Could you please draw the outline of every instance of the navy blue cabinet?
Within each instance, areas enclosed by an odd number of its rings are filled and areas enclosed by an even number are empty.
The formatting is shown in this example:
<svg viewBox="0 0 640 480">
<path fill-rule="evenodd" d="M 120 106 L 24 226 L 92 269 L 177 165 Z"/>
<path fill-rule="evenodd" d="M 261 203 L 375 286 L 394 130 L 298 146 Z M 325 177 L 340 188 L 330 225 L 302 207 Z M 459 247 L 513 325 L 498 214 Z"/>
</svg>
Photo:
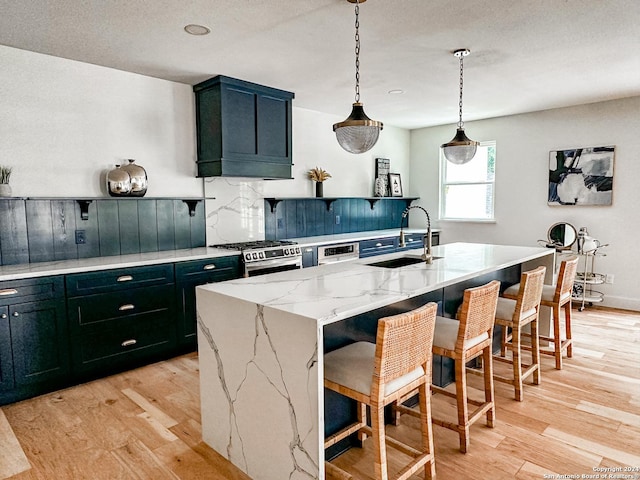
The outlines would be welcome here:
<svg viewBox="0 0 640 480">
<path fill-rule="evenodd" d="M 193 87 L 196 102 L 197 157 L 198 177 L 229 176 L 290 179 L 292 162 L 292 107 L 293 93 L 223 76 L 217 76 Z"/>
<path fill-rule="evenodd" d="M 70 331 L 73 375 L 80 378 L 117 370 L 150 361 L 173 353 L 176 345 L 176 315 L 173 264 L 158 265 L 107 270 L 70 275 L 66 276 L 68 316 Z"/>
<path fill-rule="evenodd" d="M 199 285 L 233 279 L 241 277 L 240 256 L 229 257 L 181 262 L 175 264 L 177 300 L 178 310 L 178 343 L 180 347 L 189 348 L 195 348 L 197 339 L 196 304 L 195 288 Z"/>
<path fill-rule="evenodd" d="M 70 368 L 68 352 L 68 337 L 64 296 L 64 283 L 61 276 L 0 282 L 0 404 L 15 401 L 62 386 L 68 378 Z"/>
</svg>

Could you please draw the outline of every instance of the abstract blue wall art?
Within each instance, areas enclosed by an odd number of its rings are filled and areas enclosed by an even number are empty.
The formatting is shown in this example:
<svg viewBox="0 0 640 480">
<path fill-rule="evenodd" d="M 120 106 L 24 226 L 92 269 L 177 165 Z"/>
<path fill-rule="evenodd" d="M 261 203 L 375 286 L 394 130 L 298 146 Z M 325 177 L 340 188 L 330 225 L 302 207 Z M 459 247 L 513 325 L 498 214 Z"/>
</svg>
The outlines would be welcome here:
<svg viewBox="0 0 640 480">
<path fill-rule="evenodd" d="M 603 146 L 551 151 L 549 158 L 549 174 L 548 205 L 566 205 L 603 206 L 612 205 L 614 155 L 616 146 Z"/>
</svg>

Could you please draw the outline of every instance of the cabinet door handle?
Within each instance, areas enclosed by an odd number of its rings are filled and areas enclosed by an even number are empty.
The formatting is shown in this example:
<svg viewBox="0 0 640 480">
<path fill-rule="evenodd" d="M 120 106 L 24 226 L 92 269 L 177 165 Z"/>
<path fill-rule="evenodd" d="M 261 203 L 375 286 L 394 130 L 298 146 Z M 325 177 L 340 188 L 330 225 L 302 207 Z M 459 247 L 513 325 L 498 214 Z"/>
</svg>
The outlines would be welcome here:
<svg viewBox="0 0 640 480">
<path fill-rule="evenodd" d="M 13 295 L 17 294 L 19 292 L 15 289 L 4 289 L 0 290 L 0 296 L 4 296 Z"/>
<path fill-rule="evenodd" d="M 214 264 L 208 264 L 204 266 L 203 265 L 203 270 L 211 270 L 216 268 L 216 265 Z"/>
<path fill-rule="evenodd" d="M 20 314 L 16 311 L 14 311 L 12 315 L 14 316 L 12 317 L 18 317 Z"/>
<path fill-rule="evenodd" d="M 382 244 L 380 243 L 376 243 L 376 245 L 374 246 L 378 247 L 382 247 Z"/>
<path fill-rule="evenodd" d="M 122 342 L 121 345 L 123 347 L 128 347 L 137 344 L 137 340 L 135 339 L 130 339 Z"/>
<path fill-rule="evenodd" d="M 135 309 L 135 306 L 132 304 L 124 304 L 119 307 L 119 311 L 126 311 Z"/>
<path fill-rule="evenodd" d="M 125 282 L 133 280 L 133 277 L 130 275 L 124 275 L 117 278 L 117 282 Z"/>
<path fill-rule="evenodd" d="M 0 315 L 0 319 L 5 319 L 7 318 L 7 314 L 4 313 Z"/>
</svg>

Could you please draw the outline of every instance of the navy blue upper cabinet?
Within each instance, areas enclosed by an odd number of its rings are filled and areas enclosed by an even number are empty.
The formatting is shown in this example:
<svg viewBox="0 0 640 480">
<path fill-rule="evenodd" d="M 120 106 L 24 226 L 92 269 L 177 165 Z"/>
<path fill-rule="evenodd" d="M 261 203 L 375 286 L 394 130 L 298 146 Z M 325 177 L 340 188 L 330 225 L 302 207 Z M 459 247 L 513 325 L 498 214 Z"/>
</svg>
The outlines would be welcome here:
<svg viewBox="0 0 640 480">
<path fill-rule="evenodd" d="M 195 93 L 196 107 L 197 149 L 198 177 L 225 176 L 290 179 L 292 162 L 292 107 L 293 93 L 223 76 L 216 76 L 193 87 Z"/>
</svg>

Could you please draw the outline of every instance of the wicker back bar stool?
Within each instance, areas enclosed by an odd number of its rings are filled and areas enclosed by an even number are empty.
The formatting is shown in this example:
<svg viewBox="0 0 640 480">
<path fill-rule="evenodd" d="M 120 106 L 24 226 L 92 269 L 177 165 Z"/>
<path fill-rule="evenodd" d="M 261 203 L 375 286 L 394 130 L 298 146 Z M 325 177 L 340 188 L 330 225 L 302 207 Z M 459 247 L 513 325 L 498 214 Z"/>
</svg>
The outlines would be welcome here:
<svg viewBox="0 0 640 480">
<path fill-rule="evenodd" d="M 501 355 L 494 355 L 494 360 L 511 364 L 513 368 L 513 375 L 509 377 L 500 376 L 494 373 L 494 379 L 514 386 L 516 401 L 523 401 L 523 381 L 533 374 L 533 383 L 537 385 L 540 383 L 540 355 L 538 333 L 538 319 L 546 267 L 541 266 L 533 270 L 522 273 L 519 291 L 516 299 L 505 298 L 501 297 L 498 300 L 495 323 L 502 327 L 501 342 Z M 530 365 L 522 365 L 521 346 L 522 330 L 526 325 L 530 325 L 531 351 L 532 360 Z M 511 359 L 505 357 L 507 348 L 511 351 Z"/>
<path fill-rule="evenodd" d="M 326 354 L 324 358 L 324 387 L 358 401 L 358 420 L 325 440 L 325 448 L 354 433 L 358 432 L 362 441 L 368 435 L 372 436 L 374 451 L 374 470 L 376 480 L 389 480 L 386 450 L 387 445 L 397 449 L 414 458 L 394 478 L 398 480 L 406 479 L 423 468 L 425 479 L 435 479 L 435 465 L 429 388 L 432 372 L 431 352 L 437 308 L 437 304 L 432 302 L 412 311 L 383 318 L 378 321 L 376 344 L 365 342 L 356 342 Z M 421 436 L 422 449 L 418 450 L 385 435 L 384 407 L 416 389 L 419 393 Z M 347 473 L 330 463 L 328 469 L 334 477 L 342 474 L 344 478 L 349 478 Z M 371 428 L 366 425 L 366 404 L 370 406 Z"/>
<path fill-rule="evenodd" d="M 556 285 L 543 285 L 541 305 L 552 308 L 553 324 L 553 337 L 540 335 L 538 339 L 553 343 L 554 350 L 540 350 L 541 354 L 555 356 L 555 369 L 562 369 L 563 354 L 565 350 L 568 358 L 572 358 L 571 305 L 571 295 L 578 265 L 578 257 L 575 256 L 561 262 Z M 503 291 L 504 298 L 516 299 L 520 288 L 520 284 L 516 284 Z M 562 339 L 560 316 L 560 311 L 564 311 L 565 339 Z"/>
<path fill-rule="evenodd" d="M 433 423 L 458 432 L 460 440 L 460 449 L 464 454 L 468 451 L 470 443 L 469 434 L 470 425 L 486 414 L 486 423 L 492 429 L 494 425 L 495 411 L 492 360 L 492 335 L 499 292 L 500 281 L 494 280 L 485 285 L 464 290 L 463 302 L 458 312 L 458 320 L 437 316 L 432 353 L 454 359 L 456 394 L 435 385 L 430 386 L 433 392 L 456 398 L 457 404 L 457 424 L 437 418 L 432 419 Z M 466 363 L 479 356 L 483 359 L 484 386 L 485 402 L 468 399 L 466 380 Z M 468 404 L 478 407 L 470 415 Z"/>
</svg>

